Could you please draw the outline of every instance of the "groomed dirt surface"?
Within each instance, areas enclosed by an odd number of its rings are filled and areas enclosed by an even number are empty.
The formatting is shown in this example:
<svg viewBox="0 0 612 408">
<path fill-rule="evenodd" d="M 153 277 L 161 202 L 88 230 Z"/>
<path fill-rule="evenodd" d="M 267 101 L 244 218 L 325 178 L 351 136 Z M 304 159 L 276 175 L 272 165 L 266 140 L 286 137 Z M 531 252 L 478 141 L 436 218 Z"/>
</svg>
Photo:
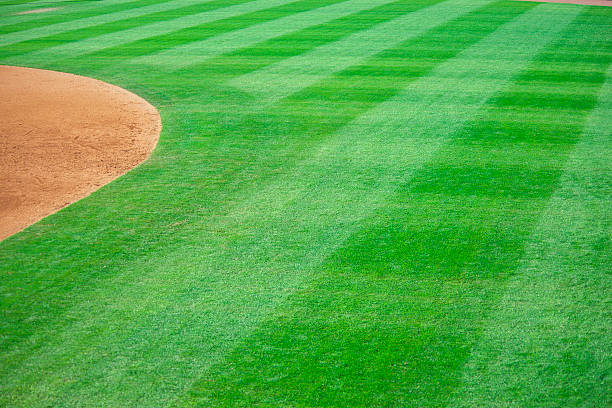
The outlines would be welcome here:
<svg viewBox="0 0 612 408">
<path fill-rule="evenodd" d="M 126 172 L 145 160 L 155 147 L 161 130 L 161 121 L 157 110 L 143 99 L 121 88 L 90 78 L 58 72 L 0 65 L 0 179 L 0 241 L 46 216 L 88 195 Z"/>
<path fill-rule="evenodd" d="M 612 6 L 612 0 L 516 0 L 519 1 L 531 1 L 538 2 L 555 3 L 574 4 L 583 5 L 606 6 Z"/>
</svg>

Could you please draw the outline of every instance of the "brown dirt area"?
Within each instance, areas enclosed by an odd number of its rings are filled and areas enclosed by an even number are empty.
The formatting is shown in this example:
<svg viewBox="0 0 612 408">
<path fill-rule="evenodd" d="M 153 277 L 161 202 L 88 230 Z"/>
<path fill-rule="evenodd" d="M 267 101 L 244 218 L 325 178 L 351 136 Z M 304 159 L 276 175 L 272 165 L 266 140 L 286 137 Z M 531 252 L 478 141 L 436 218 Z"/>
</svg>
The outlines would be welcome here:
<svg viewBox="0 0 612 408">
<path fill-rule="evenodd" d="M 121 88 L 93 79 L 65 73 L 0 65 L 0 177 L 0 241 L 46 216 L 88 195 L 126 172 L 145 160 L 155 147 L 161 130 L 161 121 L 157 110 L 143 99 Z"/>
<path fill-rule="evenodd" d="M 515 0 L 518 1 L 532 1 L 536 2 L 557 3 L 570 4 L 585 5 L 604 6 L 608 6 L 612 7 L 612 0 Z"/>
</svg>

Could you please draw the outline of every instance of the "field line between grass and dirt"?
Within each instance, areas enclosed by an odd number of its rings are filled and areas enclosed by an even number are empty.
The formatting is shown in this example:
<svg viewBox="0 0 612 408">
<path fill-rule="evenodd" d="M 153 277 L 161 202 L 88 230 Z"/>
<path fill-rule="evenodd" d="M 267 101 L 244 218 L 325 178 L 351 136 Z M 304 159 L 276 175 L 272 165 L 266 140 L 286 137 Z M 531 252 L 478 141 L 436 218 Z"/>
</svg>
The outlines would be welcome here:
<svg viewBox="0 0 612 408">
<path fill-rule="evenodd" d="M 192 65 L 201 63 L 210 58 L 258 43 L 276 37 L 320 24 L 363 10 L 369 9 L 376 6 L 390 3 L 392 0 L 377 0 L 373 1 L 361 0 L 349 0 L 344 2 L 290 15 L 277 19 L 216 36 L 211 38 L 174 47 L 155 53 L 139 57 L 125 62 L 131 64 L 153 66 L 157 67 L 161 66 L 171 70 L 177 70 Z"/>
<path fill-rule="evenodd" d="M 452 19 L 490 3 L 489 0 L 476 1 L 472 0 L 443 2 L 381 24 L 370 29 L 356 33 L 339 41 L 321 46 L 307 53 L 284 60 L 278 63 L 230 81 L 229 84 L 245 91 L 253 93 L 257 99 L 272 102 L 291 94 L 325 77 L 350 66 L 357 64 L 362 60 L 409 39 L 415 37 Z"/>
<path fill-rule="evenodd" d="M 58 34 L 115 22 L 121 20 L 134 18 L 154 13 L 174 10 L 189 6 L 214 2 L 216 0 L 177 0 L 163 3 L 131 8 L 126 10 L 58 23 L 46 26 L 4 34 L 0 38 L 0 47 L 4 47 L 12 44 Z M 246 3 L 227 7 L 216 10 L 182 16 L 143 26 L 151 29 L 151 31 L 159 30 L 160 32 L 177 30 L 186 26 L 198 24 L 201 19 L 214 18 L 220 19 L 228 16 L 266 8 L 274 5 L 287 3 L 292 0 L 257 0 Z M 126 30 L 125 35 L 132 31 Z M 210 12 L 214 16 L 219 17 L 210 17 Z M 132 30 L 139 30 L 139 26 Z"/>
<path fill-rule="evenodd" d="M 238 203 L 221 218 L 202 221 L 199 244 L 181 248 L 154 259 L 140 260 L 138 265 L 124 265 L 124 274 L 111 283 L 119 288 L 105 304 L 79 304 L 68 312 L 71 318 L 70 326 L 53 332 L 53 338 L 14 368 L 10 386 L 32 371 L 41 369 L 49 374 L 43 382 L 33 385 L 32 396 L 40 386 L 59 394 L 72 390 L 63 377 L 83 379 L 81 392 L 88 393 L 87 381 L 111 373 L 120 373 L 121 361 L 98 361 L 97 350 L 104 349 L 108 355 L 135 353 L 145 357 L 151 345 L 165 345 L 168 358 L 149 363 L 169 374 L 178 362 L 174 358 L 180 345 L 168 340 L 178 338 L 209 346 L 191 351 L 199 355 L 182 368 L 190 371 L 207 369 L 202 364 L 221 359 L 238 340 L 254 330 L 270 311 L 311 278 L 312 270 L 356 229 L 360 220 L 372 213 L 400 180 L 405 182 L 461 127 L 486 100 L 503 87 L 551 40 L 571 21 L 578 11 L 569 8 L 551 14 L 550 9 L 538 6 L 510 22 L 408 87 L 405 91 L 359 118 L 317 149 L 314 155 L 286 173 L 282 179 L 263 186 L 246 200 Z M 130 395 L 122 395 L 121 403 L 148 394 L 154 406 L 167 395 L 167 387 L 186 387 L 184 377 L 167 377 L 153 389 L 135 387 Z M 97 366 L 84 373 L 81 365 L 56 365 L 70 345 L 82 350 L 81 358 Z M 130 330 L 122 329 L 124 319 L 136 327 L 149 328 L 147 344 L 132 345 Z M 119 375 L 105 377 L 108 389 L 117 390 L 138 379 Z M 183 291 L 195 298 L 189 309 L 171 301 Z M 119 282 L 135 272 L 144 270 L 147 274 L 136 281 Z M 486 58 L 496 59 L 501 54 L 512 64 L 491 64 Z M 368 169 L 383 169 L 384 178 L 371 177 Z M 278 257 L 278 240 L 284 240 L 288 250 Z M 105 328 L 113 328 L 113 339 L 98 334 Z M 314 197 L 307 189 L 319 184 L 322 188 Z M 218 232 L 237 230 L 235 236 L 226 237 Z M 351 130 L 361 124 L 363 139 Z M 330 170 L 337 174 L 337 179 L 328 185 Z M 203 274 L 211 279 L 204 288 L 200 281 Z M 446 85 L 457 91 L 451 94 L 443 92 Z M 46 336 L 40 331 L 31 340 L 35 345 L 37 336 Z M 114 393 L 104 395 L 111 404 Z M 181 264 L 185 259 L 190 259 L 189 267 Z"/>
<path fill-rule="evenodd" d="M 82 199 L 145 161 L 156 146 L 161 129 L 161 122 L 157 110 L 144 100 L 120 88 L 88 78 L 50 71 L 0 65 L 0 115 L 2 119 L 0 126 L 1 141 L 0 174 L 6 175 L 7 179 L 0 179 L 0 187 L 4 201 L 0 208 L 0 241 L 22 230 L 66 206 Z M 96 107 L 95 117 L 90 116 L 92 105 Z"/>
<path fill-rule="evenodd" d="M 474 348 L 464 370 L 462 385 L 455 394 L 451 407 L 554 405 L 560 397 L 567 405 L 586 406 L 594 402 L 606 405 L 610 403 L 610 396 L 592 391 L 611 389 L 610 364 L 606 352 L 612 349 L 610 295 L 611 289 L 609 276 L 612 254 L 611 242 L 612 234 L 612 161 L 612 71 L 610 69 L 597 106 L 591 114 L 581 138 L 567 164 L 558 188 L 550 200 L 529 241 L 515 276 L 510 279 L 499 302 L 489 318 L 489 324 L 479 342 Z M 540 373 L 548 367 L 554 367 L 564 374 L 560 382 L 551 385 Z M 578 367 L 586 368 L 579 385 L 572 375 Z"/>
</svg>

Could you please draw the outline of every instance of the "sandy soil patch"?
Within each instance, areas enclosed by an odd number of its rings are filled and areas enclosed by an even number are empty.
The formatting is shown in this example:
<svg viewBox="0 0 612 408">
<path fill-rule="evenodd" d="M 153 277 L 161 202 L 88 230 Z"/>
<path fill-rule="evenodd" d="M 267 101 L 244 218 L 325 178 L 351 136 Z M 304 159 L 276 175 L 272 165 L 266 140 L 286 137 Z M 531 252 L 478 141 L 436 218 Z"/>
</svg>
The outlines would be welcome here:
<svg viewBox="0 0 612 408">
<path fill-rule="evenodd" d="M 90 78 L 52 71 L 4 66 L 0 66 L 0 174 L 0 241 L 46 216 L 86 196 L 144 161 L 155 147 L 161 130 L 161 121 L 157 110 L 143 99 L 121 88 Z"/>
<path fill-rule="evenodd" d="M 556 3 L 573 4 L 584 5 L 607 6 L 612 6 L 612 0 L 515 0 L 518 1 L 533 1 L 537 2 Z"/>
<path fill-rule="evenodd" d="M 61 9 L 63 7 L 49 7 L 45 8 L 41 8 L 29 10 L 13 13 L 15 15 L 20 15 L 33 14 L 49 12 Z"/>
</svg>

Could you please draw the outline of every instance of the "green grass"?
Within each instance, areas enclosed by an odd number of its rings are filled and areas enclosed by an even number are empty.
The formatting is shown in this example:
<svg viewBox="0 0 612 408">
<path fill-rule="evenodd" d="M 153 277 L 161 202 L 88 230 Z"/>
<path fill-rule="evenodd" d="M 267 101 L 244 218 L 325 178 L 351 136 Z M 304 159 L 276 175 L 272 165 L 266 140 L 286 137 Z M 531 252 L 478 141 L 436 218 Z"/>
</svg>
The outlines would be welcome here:
<svg viewBox="0 0 612 408">
<path fill-rule="evenodd" d="M 413 407 L 612 407 L 611 231 L 612 155 L 612 8 L 483 0 L 312 0 L 110 1 L 66 2 L 64 10 L 37 15 L 7 16 L 37 3 L 0 2 L 0 63 L 59 70 L 95 77 L 124 87 L 150 100 L 161 112 L 164 127 L 158 147 L 147 162 L 97 192 L 0 243 L 0 406 Z"/>
</svg>

